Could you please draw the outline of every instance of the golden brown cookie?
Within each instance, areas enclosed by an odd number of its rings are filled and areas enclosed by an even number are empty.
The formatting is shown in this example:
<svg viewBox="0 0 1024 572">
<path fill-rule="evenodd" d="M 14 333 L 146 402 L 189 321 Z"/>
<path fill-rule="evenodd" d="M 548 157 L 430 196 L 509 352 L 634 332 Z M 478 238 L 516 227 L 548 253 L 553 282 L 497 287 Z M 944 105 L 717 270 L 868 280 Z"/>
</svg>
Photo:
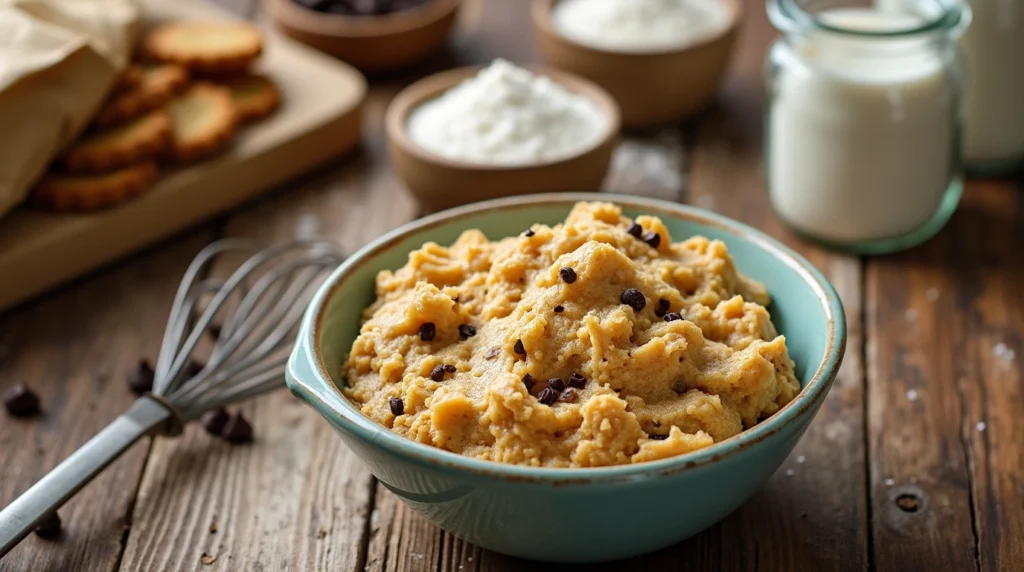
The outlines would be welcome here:
<svg viewBox="0 0 1024 572">
<path fill-rule="evenodd" d="M 167 149 L 171 140 L 172 132 L 171 121 L 168 115 L 162 111 L 154 111 L 120 126 L 88 135 L 70 146 L 61 157 L 61 162 L 70 172 L 79 173 L 106 171 L 157 157 Z"/>
<path fill-rule="evenodd" d="M 168 99 L 187 85 L 189 80 L 187 70 L 180 66 L 167 64 L 142 69 L 139 86 L 121 93 L 115 93 L 99 110 L 93 120 L 93 126 L 103 127 L 127 121 L 163 105 Z"/>
<path fill-rule="evenodd" d="M 33 191 L 31 198 L 35 204 L 55 211 L 88 211 L 111 207 L 122 203 L 140 194 L 152 185 L 157 176 L 158 171 L 155 162 L 145 162 L 110 172 L 91 175 L 77 175 L 53 173 L 46 174 Z"/>
<path fill-rule="evenodd" d="M 228 88 L 210 83 L 200 82 L 194 84 L 184 92 L 171 100 L 165 108 L 172 120 L 173 137 L 170 152 L 171 157 L 178 162 L 187 162 L 211 155 L 221 150 L 231 139 L 237 128 L 237 113 Z"/>
<path fill-rule="evenodd" d="M 145 56 L 156 61 L 180 64 L 198 73 L 228 73 L 246 70 L 262 51 L 262 36 L 258 29 L 248 24 L 236 22 L 174 22 L 157 27 L 144 38 L 142 48 Z"/>
<path fill-rule="evenodd" d="M 280 104 L 281 99 L 279 91 L 274 83 L 264 76 L 256 74 L 246 74 L 223 79 L 220 83 L 228 87 L 237 110 L 239 122 L 244 123 L 264 118 L 274 112 Z"/>
</svg>

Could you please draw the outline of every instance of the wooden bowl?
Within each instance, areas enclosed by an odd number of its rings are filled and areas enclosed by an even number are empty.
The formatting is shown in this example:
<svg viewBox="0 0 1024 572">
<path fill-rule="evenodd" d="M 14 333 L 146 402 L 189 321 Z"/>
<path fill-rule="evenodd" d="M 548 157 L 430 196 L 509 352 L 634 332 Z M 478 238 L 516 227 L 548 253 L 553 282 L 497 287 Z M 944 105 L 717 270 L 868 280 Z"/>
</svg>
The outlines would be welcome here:
<svg viewBox="0 0 1024 572">
<path fill-rule="evenodd" d="M 307 9 L 291 0 L 264 0 L 277 26 L 287 35 L 299 41 L 337 57 L 366 72 L 377 72 L 397 69 L 417 63 L 437 51 L 452 33 L 461 0 L 433 0 L 415 8 L 378 16 L 351 16 L 322 13 Z"/>
<path fill-rule="evenodd" d="M 700 111 L 715 94 L 730 60 L 742 17 L 742 0 L 722 0 L 729 12 L 729 25 L 723 30 L 693 41 L 682 47 L 665 50 L 638 52 L 619 52 L 587 46 L 570 39 L 557 30 L 550 14 L 556 0 L 532 0 L 532 17 L 536 38 L 541 52 L 549 65 L 566 70 L 592 80 L 612 94 L 621 108 L 623 124 L 628 127 L 638 127 L 686 119 Z"/>
<path fill-rule="evenodd" d="M 512 195 L 562 191 L 598 191 L 607 172 L 620 128 L 620 114 L 614 99 L 600 87 L 586 80 L 562 71 L 546 68 L 530 68 L 536 73 L 547 76 L 571 92 L 586 97 L 593 102 L 607 119 L 605 130 L 596 142 L 568 157 L 522 165 L 489 165 L 443 157 L 418 145 L 407 134 L 408 115 L 421 104 L 441 95 L 450 88 L 480 71 L 480 65 L 446 71 L 425 78 L 409 86 L 393 99 L 386 112 L 385 123 L 389 153 L 395 169 L 415 197 L 430 210 L 437 210 L 471 202 Z"/>
</svg>

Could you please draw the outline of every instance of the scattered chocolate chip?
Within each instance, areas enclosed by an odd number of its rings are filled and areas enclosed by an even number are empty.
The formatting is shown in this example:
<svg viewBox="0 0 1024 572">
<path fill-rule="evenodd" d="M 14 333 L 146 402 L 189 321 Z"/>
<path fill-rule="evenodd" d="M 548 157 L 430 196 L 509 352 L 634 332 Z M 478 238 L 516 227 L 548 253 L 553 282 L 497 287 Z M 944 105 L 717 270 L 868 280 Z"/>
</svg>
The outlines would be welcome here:
<svg viewBox="0 0 1024 572">
<path fill-rule="evenodd" d="M 671 312 L 664 315 L 664 322 L 670 322 L 675 321 L 682 320 L 682 316 L 679 313 Z"/>
<path fill-rule="evenodd" d="M 422 341 L 430 341 L 434 340 L 436 333 L 436 328 L 434 323 L 427 322 L 421 325 L 419 329 L 419 336 Z"/>
<path fill-rule="evenodd" d="M 660 421 L 655 420 L 651 422 L 655 428 L 660 428 L 661 426 L 661 425 Z"/>
<path fill-rule="evenodd" d="M 574 269 L 567 267 L 562 267 L 559 271 L 559 275 L 564 282 L 568 284 L 574 283 L 577 279 L 577 275 Z"/>
<path fill-rule="evenodd" d="M 522 381 L 528 392 L 532 391 L 534 383 L 534 379 L 531 374 L 526 374 L 522 377 Z"/>
<path fill-rule="evenodd" d="M 18 417 L 31 417 L 40 414 L 40 403 L 37 395 L 23 384 L 19 383 L 13 386 L 5 393 L 4 400 L 4 404 L 6 409 L 11 416 Z"/>
<path fill-rule="evenodd" d="M 587 382 L 587 378 L 580 374 L 573 372 L 568 378 L 568 384 L 570 387 L 577 388 L 581 389 L 585 387 Z"/>
<path fill-rule="evenodd" d="M 514 345 L 513 349 L 516 354 L 525 356 L 527 352 L 526 351 L 523 343 L 521 339 L 517 339 Z"/>
<path fill-rule="evenodd" d="M 151 391 L 153 387 L 154 377 L 154 371 L 148 360 L 143 359 L 127 374 L 127 384 L 132 392 L 139 395 Z"/>
<path fill-rule="evenodd" d="M 655 315 L 660 318 L 665 316 L 670 308 L 670 302 L 666 299 L 662 298 L 658 300 L 658 305 L 655 310 Z"/>
<path fill-rule="evenodd" d="M 540 392 L 537 397 L 539 401 L 543 404 L 547 405 L 551 405 L 557 401 L 559 397 L 559 393 L 555 391 L 548 387 L 544 387 Z"/>
<path fill-rule="evenodd" d="M 669 435 L 665 434 L 650 434 L 648 437 L 649 439 L 658 441 L 665 440 L 667 439 Z"/>
<path fill-rule="evenodd" d="M 625 232 L 637 238 L 641 238 L 643 231 L 642 226 L 633 220 Z"/>
<path fill-rule="evenodd" d="M 531 237 L 535 235 L 535 231 L 531 228 L 528 228 L 524 233 L 525 238 L 526 237 Z"/>
<path fill-rule="evenodd" d="M 451 373 L 453 374 L 457 372 L 457 368 L 453 365 L 449 364 L 445 364 L 444 363 L 443 368 L 446 373 Z"/>
<path fill-rule="evenodd" d="M 569 388 L 562 392 L 558 399 L 559 402 L 570 403 L 576 402 L 578 398 L 578 394 L 576 390 L 572 388 Z"/>
<path fill-rule="evenodd" d="M 678 380 L 673 383 L 672 388 L 675 392 L 680 394 L 685 393 L 688 389 L 686 382 L 683 380 Z"/>
<path fill-rule="evenodd" d="M 659 234 L 655 232 L 649 232 L 643 235 L 643 240 L 651 247 L 656 249 L 660 245 L 661 239 Z"/>
<path fill-rule="evenodd" d="M 459 303 L 460 299 L 460 296 L 456 296 L 452 298 L 453 303 Z"/>
<path fill-rule="evenodd" d="M 461 324 L 458 329 L 459 333 L 462 338 L 468 338 L 472 337 L 476 335 L 477 331 L 475 327 L 469 324 Z"/>
<path fill-rule="evenodd" d="M 559 393 L 565 390 L 566 386 L 565 382 L 560 378 L 551 378 L 547 380 L 546 385 L 549 388 Z"/>
<path fill-rule="evenodd" d="M 490 347 L 484 356 L 486 360 L 493 360 L 499 355 L 501 351 L 499 347 Z"/>
<path fill-rule="evenodd" d="M 398 416 L 404 414 L 404 403 L 402 399 L 398 397 L 391 397 L 389 401 L 390 412 L 391 411 L 393 415 Z"/>
<path fill-rule="evenodd" d="M 621 302 L 629 306 L 638 312 L 644 309 L 646 305 L 646 300 L 643 294 L 638 289 L 630 288 L 625 290 L 621 296 Z"/>
<path fill-rule="evenodd" d="M 564 311 L 564 306 L 562 305 L 556 305 L 553 309 L 554 312 L 556 313 L 560 313 Z"/>
<path fill-rule="evenodd" d="M 218 407 L 203 414 L 201 418 L 201 423 L 208 434 L 216 436 L 221 434 L 230 417 L 226 409 L 222 407 Z"/>
<path fill-rule="evenodd" d="M 439 382 L 443 381 L 444 377 L 445 370 L 443 365 L 436 365 L 432 370 L 430 374 L 430 378 L 435 382 Z"/>
<path fill-rule="evenodd" d="M 50 540 L 58 538 L 62 532 L 62 522 L 56 511 L 47 516 L 38 524 L 34 530 L 35 534 L 42 538 Z"/>
<path fill-rule="evenodd" d="M 253 439 L 253 431 L 252 427 L 244 418 L 241 412 L 237 411 L 229 417 L 221 431 L 221 437 L 229 442 L 237 444 L 251 442 Z"/>
</svg>

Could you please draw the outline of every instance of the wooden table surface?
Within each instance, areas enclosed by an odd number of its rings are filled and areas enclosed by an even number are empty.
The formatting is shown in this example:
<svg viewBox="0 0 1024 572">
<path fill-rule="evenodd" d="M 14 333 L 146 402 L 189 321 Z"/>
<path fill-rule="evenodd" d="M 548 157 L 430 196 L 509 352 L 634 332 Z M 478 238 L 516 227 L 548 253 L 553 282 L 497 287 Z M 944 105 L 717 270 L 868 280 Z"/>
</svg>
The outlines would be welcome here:
<svg viewBox="0 0 1024 572">
<path fill-rule="evenodd" d="M 732 70 L 715 105 L 698 121 L 625 136 L 605 190 L 659 197 L 704 207 L 759 227 L 801 251 L 829 277 L 844 299 L 850 334 L 843 368 L 822 410 L 787 462 L 747 504 L 706 532 L 658 553 L 590 570 L 935 571 L 1024 570 L 1024 222 L 1024 182 L 971 181 L 961 207 L 942 234 L 923 246 L 891 257 L 861 258 L 827 252 L 788 233 L 770 210 L 762 179 L 762 58 L 774 34 L 758 1 L 750 3 Z M 258 436 L 251 446 L 230 446 L 193 427 L 180 438 L 140 442 L 61 510 L 65 533 L 56 543 L 31 536 L 0 562 L 1 571 L 381 571 L 385 570 L 498 571 L 549 568 L 495 554 L 460 541 L 421 519 L 381 486 L 313 411 L 282 391 L 242 406 Z M 154 359 L 174 289 L 188 261 L 210 240 L 227 235 L 278 239 L 314 233 L 336 239 L 348 252 L 422 213 L 389 168 L 383 140 L 382 115 L 389 98 L 413 79 L 448 66 L 485 62 L 499 55 L 519 62 L 536 60 L 525 0 L 467 0 L 458 34 L 447 53 L 405 74 L 374 79 L 367 105 L 365 148 L 218 220 L 193 229 L 0 316 L 0 391 L 21 380 L 40 392 L 45 414 L 27 422 L 0 414 L 0 503 L 6 504 L 124 410 L 133 399 L 123 379 L 142 355 Z M 243 16 L 261 18 L 254 0 L 221 0 Z"/>
</svg>

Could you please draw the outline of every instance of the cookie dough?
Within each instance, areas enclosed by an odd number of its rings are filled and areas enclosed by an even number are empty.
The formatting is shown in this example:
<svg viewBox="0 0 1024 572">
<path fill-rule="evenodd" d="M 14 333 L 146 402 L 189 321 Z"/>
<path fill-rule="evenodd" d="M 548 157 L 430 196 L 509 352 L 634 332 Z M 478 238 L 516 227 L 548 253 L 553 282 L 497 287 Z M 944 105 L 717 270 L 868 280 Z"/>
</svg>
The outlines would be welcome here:
<svg viewBox="0 0 1024 572">
<path fill-rule="evenodd" d="M 463 455 L 503 463 L 550 467 L 594 467 L 650 461 L 692 452 L 742 432 L 789 403 L 800 390 L 783 336 L 777 334 L 765 307 L 770 301 L 764 286 L 738 273 L 724 243 L 697 236 L 675 244 L 660 219 L 643 215 L 631 221 L 612 203 L 579 203 L 562 225 L 535 225 L 518 236 L 491 243 L 480 230 L 465 231 L 450 248 L 430 243 L 411 253 L 407 265 L 395 272 L 383 271 L 377 278 L 377 301 L 366 311 L 364 324 L 347 357 L 345 394 L 369 417 L 405 437 Z"/>
</svg>

